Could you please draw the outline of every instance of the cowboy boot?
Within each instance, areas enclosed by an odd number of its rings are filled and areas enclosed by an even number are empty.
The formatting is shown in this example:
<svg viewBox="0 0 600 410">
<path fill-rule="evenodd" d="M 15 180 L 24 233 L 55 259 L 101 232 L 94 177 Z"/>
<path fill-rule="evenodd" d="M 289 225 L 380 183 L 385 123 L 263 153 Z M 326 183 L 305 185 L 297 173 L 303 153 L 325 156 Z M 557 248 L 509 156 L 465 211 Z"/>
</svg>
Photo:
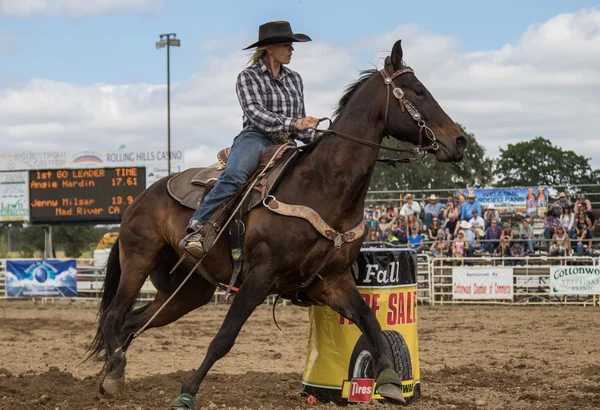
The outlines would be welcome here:
<svg viewBox="0 0 600 410">
<path fill-rule="evenodd" d="M 202 259 L 205 253 L 204 243 L 205 239 L 203 233 L 201 232 L 204 226 L 200 220 L 192 219 L 189 224 L 186 230 L 187 234 L 180 242 L 180 249 L 198 259 Z"/>
</svg>

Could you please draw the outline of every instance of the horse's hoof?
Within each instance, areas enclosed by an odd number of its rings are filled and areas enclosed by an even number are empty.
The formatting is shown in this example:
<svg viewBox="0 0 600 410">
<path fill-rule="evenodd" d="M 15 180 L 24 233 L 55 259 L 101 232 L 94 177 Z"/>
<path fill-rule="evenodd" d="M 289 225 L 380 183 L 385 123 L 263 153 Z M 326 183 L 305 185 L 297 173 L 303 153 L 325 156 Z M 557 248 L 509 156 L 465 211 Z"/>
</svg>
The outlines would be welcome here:
<svg viewBox="0 0 600 410">
<path fill-rule="evenodd" d="M 194 397 L 191 395 L 186 393 L 182 393 L 181 395 L 172 402 L 171 401 L 170 409 L 173 410 L 179 410 L 184 409 L 195 410 L 195 406 Z"/>
<path fill-rule="evenodd" d="M 100 393 L 106 396 L 114 398 L 120 398 L 123 396 L 125 385 L 125 380 L 124 376 L 119 378 L 115 378 L 107 376 L 102 383 L 100 387 Z"/>
<path fill-rule="evenodd" d="M 385 384 L 377 388 L 379 394 L 383 397 L 395 403 L 402 404 L 406 404 L 402 391 L 401 387 L 394 384 Z"/>
</svg>

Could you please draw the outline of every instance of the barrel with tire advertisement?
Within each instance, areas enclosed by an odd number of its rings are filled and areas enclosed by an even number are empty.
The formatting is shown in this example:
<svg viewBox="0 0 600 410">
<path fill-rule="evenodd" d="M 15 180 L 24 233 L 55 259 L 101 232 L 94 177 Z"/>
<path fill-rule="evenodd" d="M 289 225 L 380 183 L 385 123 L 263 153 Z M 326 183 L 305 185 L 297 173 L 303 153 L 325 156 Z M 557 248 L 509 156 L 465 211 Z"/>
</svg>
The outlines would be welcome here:
<svg viewBox="0 0 600 410">
<path fill-rule="evenodd" d="M 417 317 L 416 253 L 410 250 L 386 249 L 364 249 L 351 269 L 360 293 L 376 315 L 393 356 L 395 370 L 402 380 L 403 395 L 407 403 L 413 402 L 420 397 L 420 374 L 418 354 Z M 376 392 L 376 386 L 360 387 L 360 383 L 374 378 L 373 365 L 366 338 L 356 326 L 328 307 L 322 306 L 309 307 L 310 332 L 302 385 L 303 393 L 316 397 L 319 401 L 332 402 L 343 405 L 349 402 L 360 401 L 352 396 L 357 386 L 363 391 L 371 392 L 368 397 L 375 400 L 384 400 Z"/>
</svg>

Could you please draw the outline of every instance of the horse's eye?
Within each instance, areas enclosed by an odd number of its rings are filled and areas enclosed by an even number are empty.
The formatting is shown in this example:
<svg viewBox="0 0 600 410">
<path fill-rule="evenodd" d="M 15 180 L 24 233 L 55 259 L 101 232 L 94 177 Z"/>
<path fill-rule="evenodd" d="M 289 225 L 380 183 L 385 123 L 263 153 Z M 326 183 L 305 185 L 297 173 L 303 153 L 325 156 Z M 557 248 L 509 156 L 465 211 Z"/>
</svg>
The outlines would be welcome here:
<svg viewBox="0 0 600 410">
<path fill-rule="evenodd" d="M 424 89 L 422 87 L 418 87 L 415 92 L 416 92 L 417 95 L 420 96 L 424 95 Z"/>
</svg>

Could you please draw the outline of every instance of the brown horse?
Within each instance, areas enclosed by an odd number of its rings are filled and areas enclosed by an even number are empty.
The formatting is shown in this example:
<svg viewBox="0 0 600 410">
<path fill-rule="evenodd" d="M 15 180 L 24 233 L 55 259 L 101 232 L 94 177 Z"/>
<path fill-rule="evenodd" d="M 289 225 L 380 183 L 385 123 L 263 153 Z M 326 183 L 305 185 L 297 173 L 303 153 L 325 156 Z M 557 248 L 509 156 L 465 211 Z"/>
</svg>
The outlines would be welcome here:
<svg viewBox="0 0 600 410">
<path fill-rule="evenodd" d="M 397 41 L 383 71 L 365 71 L 360 79 L 347 88 L 336 113 L 337 118 L 328 131 L 300 157 L 274 193 L 280 202 L 311 207 L 336 231 L 345 232 L 360 224 L 363 218 L 364 202 L 383 136 L 387 135 L 422 146 L 434 154 L 439 162 L 461 161 L 466 142 L 460 130 L 409 68 L 403 65 L 401 43 Z M 98 330 L 91 348 L 92 354 L 106 353 L 105 372 L 100 391 L 115 396 L 123 392 L 126 360 L 125 352 L 130 342 L 129 335 L 142 328 L 180 284 L 195 262 L 188 258 L 172 274 L 168 273 L 182 255 L 177 245 L 183 236 L 192 212 L 167 195 L 166 177 L 145 190 L 126 211 L 122 220 L 119 240 L 110 253 L 101 307 Z M 174 406 L 191 408 L 202 381 L 215 362 L 229 352 L 244 323 L 268 295 L 287 293 L 298 289 L 313 273 L 333 247 L 333 242 L 320 234 L 306 220 L 276 214 L 261 205 L 246 216 L 245 260 L 244 265 L 245 279 L 234 299 L 219 331 L 211 343 L 199 368 L 183 386 Z M 399 378 L 393 370 L 393 362 L 377 319 L 357 290 L 350 269 L 361 248 L 360 239 L 342 245 L 320 270 L 320 278 L 302 290 L 312 302 L 326 305 L 358 325 L 371 344 L 379 393 L 391 400 L 403 402 Z M 216 288 L 200 275 L 194 275 L 151 323 L 150 327 L 164 326 L 209 302 Z M 201 266 L 221 283 L 229 283 L 232 272 L 226 241 L 220 237 L 205 258 Z M 131 310 L 137 295 L 149 275 L 158 291 L 154 301 L 136 310 Z"/>
</svg>

